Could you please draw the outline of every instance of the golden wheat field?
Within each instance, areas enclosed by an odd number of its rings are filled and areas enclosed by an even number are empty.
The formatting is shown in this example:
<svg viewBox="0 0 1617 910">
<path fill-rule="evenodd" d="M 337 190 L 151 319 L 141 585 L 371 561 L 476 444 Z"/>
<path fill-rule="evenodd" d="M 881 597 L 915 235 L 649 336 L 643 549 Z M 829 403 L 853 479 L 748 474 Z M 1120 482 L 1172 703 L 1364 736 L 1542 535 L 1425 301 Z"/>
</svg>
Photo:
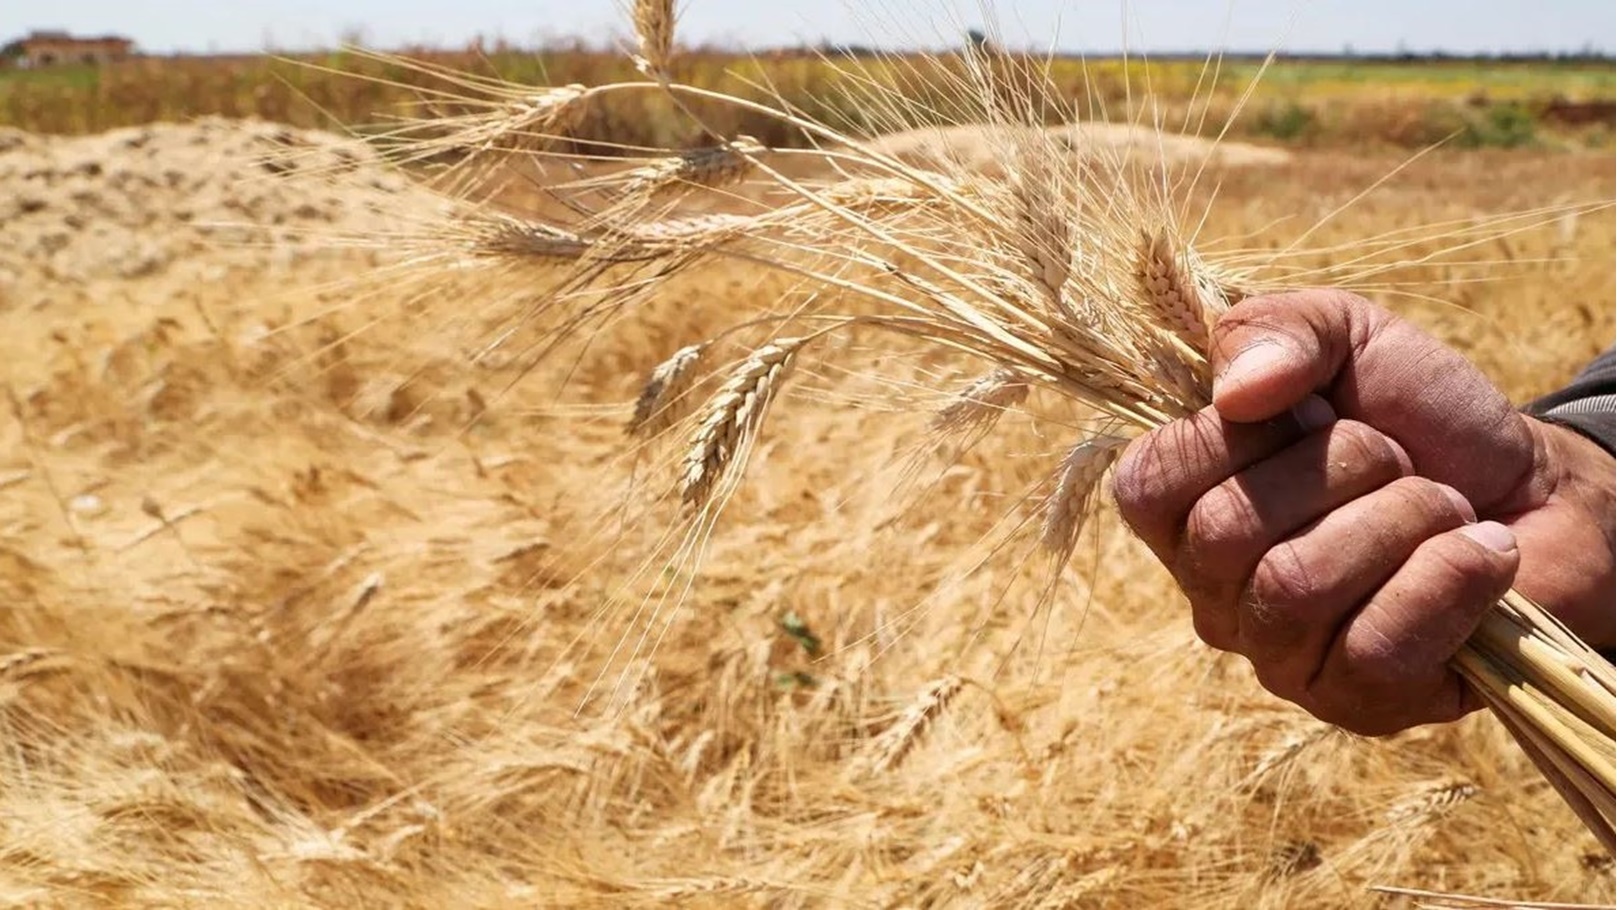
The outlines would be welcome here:
<svg viewBox="0 0 1617 910">
<path fill-rule="evenodd" d="M 850 337 L 837 361 L 805 359 L 698 561 L 669 560 L 669 453 L 625 440 L 622 427 L 648 371 L 761 299 L 793 292 L 789 278 L 744 266 L 687 270 L 563 356 L 537 358 L 533 270 L 415 270 L 384 248 L 347 248 L 338 238 L 383 232 L 436 199 L 351 140 L 254 121 L 211 119 L 72 138 L 0 133 L 0 344 L 8 396 L 0 429 L 0 902 L 17 907 L 1412 907 L 1369 889 L 1382 884 L 1536 901 L 1612 902 L 1612 863 L 1490 715 L 1374 741 L 1348 737 L 1261 691 L 1240 659 L 1201 647 L 1172 582 L 1103 504 L 1042 610 L 1038 568 L 1023 550 L 985 546 L 1020 490 L 1039 479 L 1047 429 L 1022 420 L 952 463 L 926 446 L 926 409 L 955 365 L 893 342 Z M 1346 205 L 1314 238 L 1322 259 L 1350 256 L 1356 238 L 1617 196 L 1610 151 L 1438 150 L 1420 157 L 1350 148 L 1276 152 L 1229 145 L 1211 160 L 1208 236 L 1255 248 L 1278 245 Z M 1614 218 L 1603 209 L 1492 240 L 1437 275 L 1416 269 L 1386 303 L 1464 351 L 1519 402 L 1562 382 L 1614 336 Z M 637 593 L 670 579 L 683 598 L 647 607 Z"/>
</svg>

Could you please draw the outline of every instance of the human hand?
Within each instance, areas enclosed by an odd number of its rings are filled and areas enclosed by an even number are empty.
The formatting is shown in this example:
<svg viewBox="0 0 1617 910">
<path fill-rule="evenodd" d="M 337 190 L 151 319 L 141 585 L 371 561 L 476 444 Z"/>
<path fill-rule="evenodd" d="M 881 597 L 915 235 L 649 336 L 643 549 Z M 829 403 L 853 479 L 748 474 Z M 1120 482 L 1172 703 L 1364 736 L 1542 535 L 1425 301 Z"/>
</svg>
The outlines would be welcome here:
<svg viewBox="0 0 1617 910">
<path fill-rule="evenodd" d="M 1551 610 L 1594 647 L 1610 646 L 1613 635 L 1613 457 L 1576 433 L 1526 418 L 1460 354 L 1362 298 L 1336 291 L 1308 291 L 1246 300 L 1222 317 L 1213 334 L 1214 405 L 1131 444 L 1115 472 L 1114 491 L 1123 516 L 1171 572 L 1189 597 L 1197 633 L 1208 645 L 1246 655 L 1263 686 L 1327 721 L 1365 735 L 1387 734 L 1418 724 L 1454 720 L 1481 704 L 1447 664 L 1489 608 L 1512 585 Z"/>
</svg>

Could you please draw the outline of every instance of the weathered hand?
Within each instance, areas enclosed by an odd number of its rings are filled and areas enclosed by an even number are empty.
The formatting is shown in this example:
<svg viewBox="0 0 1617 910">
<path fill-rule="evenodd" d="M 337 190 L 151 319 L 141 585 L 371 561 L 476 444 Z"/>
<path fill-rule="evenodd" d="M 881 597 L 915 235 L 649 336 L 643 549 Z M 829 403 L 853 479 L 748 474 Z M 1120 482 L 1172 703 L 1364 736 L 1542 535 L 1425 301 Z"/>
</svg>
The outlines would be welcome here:
<svg viewBox="0 0 1617 910">
<path fill-rule="evenodd" d="M 1456 352 L 1364 299 L 1336 291 L 1310 291 L 1247 300 L 1223 316 L 1214 332 L 1214 406 L 1135 441 L 1118 465 L 1113 488 L 1124 517 L 1169 569 L 1191 600 L 1196 631 L 1210 646 L 1246 655 L 1264 687 L 1332 723 L 1369 736 L 1456 718 L 1480 705 L 1447 664 L 1485 612 L 1512 584 L 1556 613 L 1589 643 L 1609 647 L 1613 633 L 1613 459 L 1595 444 L 1570 431 L 1523 417 L 1483 375 Z"/>
</svg>

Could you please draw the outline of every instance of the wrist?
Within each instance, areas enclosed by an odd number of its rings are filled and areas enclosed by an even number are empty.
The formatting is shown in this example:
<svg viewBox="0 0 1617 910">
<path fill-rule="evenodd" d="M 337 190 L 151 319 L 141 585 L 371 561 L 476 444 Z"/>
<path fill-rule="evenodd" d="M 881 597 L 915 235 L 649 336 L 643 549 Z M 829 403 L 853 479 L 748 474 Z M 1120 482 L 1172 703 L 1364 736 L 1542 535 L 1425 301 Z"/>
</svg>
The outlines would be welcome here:
<svg viewBox="0 0 1617 910">
<path fill-rule="evenodd" d="M 1516 581 L 1517 590 L 1546 607 L 1589 645 L 1605 650 L 1613 646 L 1614 576 L 1614 512 L 1617 508 L 1617 460 L 1599 444 L 1572 429 L 1524 417 L 1535 440 L 1533 470 L 1513 500 L 1512 514 L 1496 516 L 1515 530 L 1523 555 Z"/>
<path fill-rule="evenodd" d="M 1573 429 L 1533 418 L 1527 418 L 1531 429 L 1540 441 L 1535 447 L 1535 458 L 1542 466 L 1541 471 L 1548 480 L 1548 492 L 1551 499 L 1565 499 L 1581 513 L 1600 534 L 1605 544 L 1604 552 L 1610 557 L 1616 537 L 1614 532 L 1617 485 L 1617 458 L 1597 442 Z"/>
</svg>

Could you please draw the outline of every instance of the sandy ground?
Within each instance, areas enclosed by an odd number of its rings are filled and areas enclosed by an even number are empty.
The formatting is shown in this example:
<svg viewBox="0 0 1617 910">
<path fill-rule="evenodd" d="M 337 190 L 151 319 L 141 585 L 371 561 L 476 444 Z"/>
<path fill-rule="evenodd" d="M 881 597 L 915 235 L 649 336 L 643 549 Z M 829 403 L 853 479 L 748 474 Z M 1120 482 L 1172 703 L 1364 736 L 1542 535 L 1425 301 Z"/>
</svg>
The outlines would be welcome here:
<svg viewBox="0 0 1617 910">
<path fill-rule="evenodd" d="M 489 354 L 489 343 L 553 277 L 540 269 L 421 275 L 379 251 L 335 249 L 338 237 L 389 230 L 433 203 L 348 141 L 261 124 L 209 121 L 69 140 L 0 135 L 0 344 L 9 395 L 0 448 L 0 904 L 19 906 L 451 906 L 1294 907 L 1397 906 L 1365 893 L 1378 882 L 1522 898 L 1611 901 L 1611 866 L 1487 717 L 1371 743 L 1334 733 L 1260 691 L 1240 661 L 1200 649 L 1166 577 L 1103 509 L 1047 614 L 1029 615 L 1031 572 L 1012 552 L 966 573 L 1007 497 L 1036 477 L 1049 442 L 1025 425 L 948 469 L 922 460 L 925 485 L 900 484 L 926 417 L 871 404 L 875 380 L 807 367 L 811 380 L 785 402 L 684 603 L 646 615 L 635 597 L 670 519 L 668 451 L 627 448 L 619 430 L 640 375 L 723 319 L 738 299 L 783 291 L 781 280 L 742 269 L 686 276 L 578 358 L 531 367 L 516 339 Z M 1613 336 L 1612 217 L 1557 220 L 1482 251 L 1498 281 L 1455 271 L 1384 298 L 1467 352 L 1519 400 L 1565 377 Z M 1614 193 L 1610 155 L 1434 155 L 1318 233 L 1319 242 Z M 1323 153 L 1228 167 L 1205 235 L 1263 247 L 1338 208 L 1397 161 Z M 931 366 L 872 349 L 890 381 L 938 380 Z M 313 180 L 290 180 L 263 156 L 290 147 Z"/>
</svg>

